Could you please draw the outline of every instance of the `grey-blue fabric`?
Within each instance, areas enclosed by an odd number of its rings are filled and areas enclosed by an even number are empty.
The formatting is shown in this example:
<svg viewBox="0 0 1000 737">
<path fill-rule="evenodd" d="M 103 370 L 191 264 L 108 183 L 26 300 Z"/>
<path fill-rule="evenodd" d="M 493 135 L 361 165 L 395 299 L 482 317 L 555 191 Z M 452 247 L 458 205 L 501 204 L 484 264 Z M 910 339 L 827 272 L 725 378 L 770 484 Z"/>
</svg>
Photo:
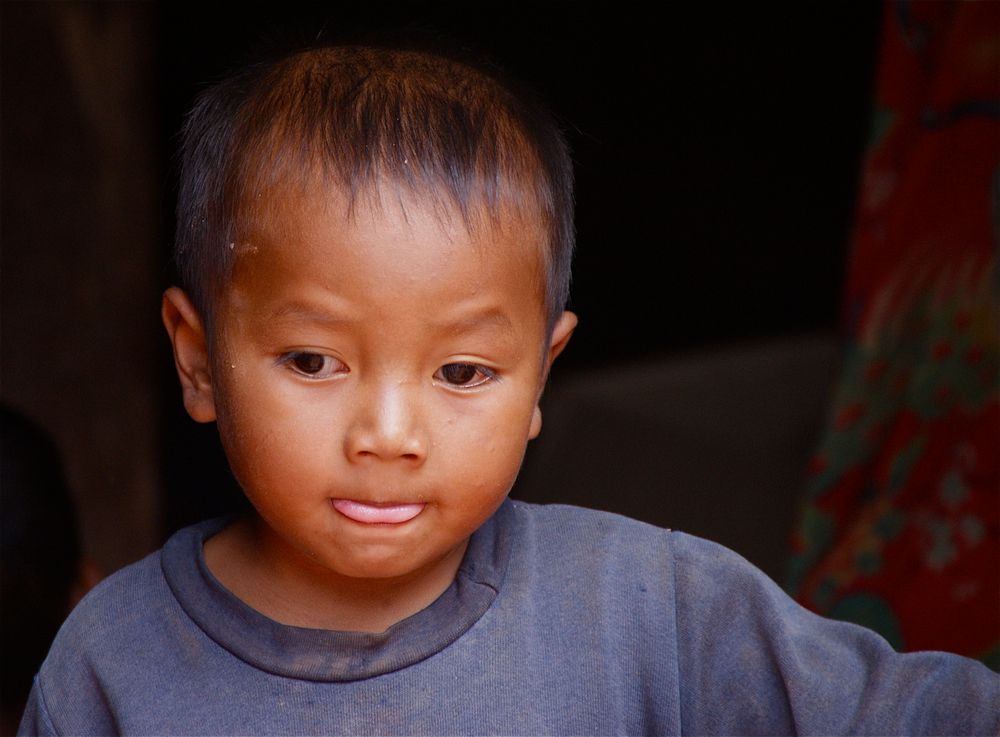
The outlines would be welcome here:
<svg viewBox="0 0 1000 737">
<path fill-rule="evenodd" d="M 733 552 L 707 541 L 609 514 L 565 506 L 538 506 L 508 501 L 474 536 L 453 586 L 427 608 L 378 635 L 287 627 L 263 616 L 232 595 L 207 571 L 202 554 L 203 542 L 227 523 L 219 519 L 179 531 L 159 552 L 115 574 L 87 596 L 68 618 L 39 672 L 20 729 L 22 734 L 251 735 L 355 734 L 651 735 L 656 734 L 1000 734 L 1000 677 L 978 662 L 945 653 L 897 654 L 874 632 L 822 618 L 799 607 L 762 573 Z"/>
</svg>

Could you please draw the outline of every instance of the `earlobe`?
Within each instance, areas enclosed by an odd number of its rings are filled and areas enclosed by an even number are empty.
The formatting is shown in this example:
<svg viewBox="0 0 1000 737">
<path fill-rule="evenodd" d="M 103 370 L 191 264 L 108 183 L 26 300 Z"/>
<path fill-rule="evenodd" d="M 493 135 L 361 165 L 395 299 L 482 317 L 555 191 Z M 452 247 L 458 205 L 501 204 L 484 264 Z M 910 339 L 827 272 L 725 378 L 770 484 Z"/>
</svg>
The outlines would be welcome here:
<svg viewBox="0 0 1000 737">
<path fill-rule="evenodd" d="M 172 343 L 176 367 L 182 388 L 184 404 L 190 416 L 197 422 L 210 422 L 216 420 L 212 383 L 211 368 L 204 325 L 195 307 L 185 292 L 178 287 L 172 287 L 164 293 L 161 310 L 163 322 Z"/>
<path fill-rule="evenodd" d="M 528 437 L 531 440 L 535 439 L 540 433 L 542 425 L 542 416 L 540 408 L 537 404 L 534 409 L 530 425 Z"/>
<path fill-rule="evenodd" d="M 547 379 L 549 371 L 554 360 L 565 348 L 578 322 L 576 315 L 568 311 L 564 311 L 553 328 L 546 358 L 545 371 L 545 379 Z M 529 429 L 529 439 L 535 439 L 540 433 L 542 426 L 542 415 L 540 407 L 537 403 L 541 397 L 541 391 L 544 387 L 544 380 L 539 390 L 539 395 L 536 401 Z"/>
</svg>

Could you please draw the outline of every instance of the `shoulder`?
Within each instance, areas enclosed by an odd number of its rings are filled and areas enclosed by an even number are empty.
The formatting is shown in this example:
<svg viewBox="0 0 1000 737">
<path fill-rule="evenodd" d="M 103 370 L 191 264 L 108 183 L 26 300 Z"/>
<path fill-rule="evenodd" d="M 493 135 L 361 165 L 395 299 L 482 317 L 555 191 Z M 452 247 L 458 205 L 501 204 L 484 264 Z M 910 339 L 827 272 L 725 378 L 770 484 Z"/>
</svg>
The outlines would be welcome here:
<svg viewBox="0 0 1000 737">
<path fill-rule="evenodd" d="M 607 601 L 615 607 L 628 603 L 635 615 L 658 620 L 672 615 L 676 597 L 675 568 L 678 549 L 699 548 L 704 541 L 616 514 L 565 505 L 538 505 L 514 502 L 515 540 L 511 571 L 513 584 L 547 591 L 550 597 L 565 597 L 570 607 L 576 607 L 584 596 L 592 603 Z"/>
<path fill-rule="evenodd" d="M 168 584 L 163 571 L 163 549 L 112 574 L 85 596 L 66 619 L 36 677 L 36 699 L 43 704 L 56 729 L 62 733 L 87 732 L 105 724 L 100 719 L 111 719 L 110 714 L 98 714 L 93 705 L 104 704 L 111 708 L 106 694 L 127 692 L 138 687 L 148 673 L 155 672 L 155 664 L 167 661 L 197 636 L 194 626 L 184 612 Z M 190 535 L 195 528 L 187 528 L 176 535 Z"/>
<path fill-rule="evenodd" d="M 513 505 L 517 521 L 516 570 L 528 569 L 550 581 L 556 581 L 572 596 L 597 596 L 599 591 L 631 602 L 634 606 L 649 609 L 649 616 L 674 616 L 685 631 L 685 646 L 695 645 L 701 637 L 742 636 L 744 624 L 758 631 L 760 620 L 775 621 L 784 616 L 799 616 L 799 609 L 770 578 L 736 552 L 716 543 L 682 532 L 661 528 L 616 514 L 563 505 L 536 505 L 517 502 Z"/>
<path fill-rule="evenodd" d="M 107 679 L 112 678 L 139 648 L 144 636 L 138 632 L 150 633 L 167 596 L 160 566 L 160 556 L 158 552 L 109 576 L 84 597 L 62 625 L 36 677 L 29 710 L 35 712 L 36 721 L 52 733 L 110 733 L 115 730 L 112 715 L 96 705 L 106 704 Z"/>
<path fill-rule="evenodd" d="M 645 562 L 651 565 L 679 567 L 686 579 L 701 577 L 701 572 L 738 577 L 765 577 L 757 569 L 736 553 L 718 544 L 686 533 L 659 527 L 614 513 L 561 504 L 541 505 L 514 501 L 513 505 L 521 541 L 537 548 L 540 553 L 566 557 L 568 553 L 581 558 L 617 558 L 632 563 Z"/>
<path fill-rule="evenodd" d="M 166 587 L 160 563 L 161 551 L 156 551 L 139 561 L 119 570 L 101 582 L 85 596 L 73 610 L 63 625 L 56 639 L 57 643 L 69 638 L 78 645 L 105 643 L 111 637 L 139 621 L 148 619 L 157 605 L 169 591 Z"/>
<path fill-rule="evenodd" d="M 577 541 L 583 543 L 591 536 L 596 536 L 600 539 L 617 538 L 637 539 L 645 543 L 663 539 L 671 531 L 614 513 L 562 504 L 536 504 L 519 501 L 511 502 L 521 534 L 548 538 L 562 542 Z"/>
<path fill-rule="evenodd" d="M 168 579 L 169 568 L 183 561 L 194 569 L 201 544 L 207 535 L 221 527 L 221 520 L 212 520 L 180 530 L 169 539 L 163 548 L 134 563 L 119 570 L 100 583 L 84 597 L 67 618 L 55 640 L 49 658 L 58 657 L 62 651 L 70 649 L 76 653 L 107 653 L 109 645 L 143 635 L 164 634 L 170 629 L 170 623 L 186 618 Z"/>
</svg>

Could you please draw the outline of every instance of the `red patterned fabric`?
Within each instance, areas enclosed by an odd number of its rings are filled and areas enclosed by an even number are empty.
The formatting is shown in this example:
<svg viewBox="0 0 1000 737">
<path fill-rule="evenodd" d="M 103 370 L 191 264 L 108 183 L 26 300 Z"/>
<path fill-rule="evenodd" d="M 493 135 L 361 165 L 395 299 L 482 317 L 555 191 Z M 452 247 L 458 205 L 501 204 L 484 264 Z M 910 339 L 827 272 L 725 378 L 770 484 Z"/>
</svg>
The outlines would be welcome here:
<svg viewBox="0 0 1000 737">
<path fill-rule="evenodd" d="M 872 135 L 863 171 L 846 288 L 845 315 L 850 343 L 827 429 L 812 462 L 806 500 L 794 537 L 788 589 L 806 606 L 829 616 L 857 621 L 883 633 L 898 650 L 946 649 L 981 659 L 1000 670 L 1000 325 L 998 321 L 997 253 L 1000 240 L 1000 2 L 936 2 L 887 2 Z"/>
</svg>

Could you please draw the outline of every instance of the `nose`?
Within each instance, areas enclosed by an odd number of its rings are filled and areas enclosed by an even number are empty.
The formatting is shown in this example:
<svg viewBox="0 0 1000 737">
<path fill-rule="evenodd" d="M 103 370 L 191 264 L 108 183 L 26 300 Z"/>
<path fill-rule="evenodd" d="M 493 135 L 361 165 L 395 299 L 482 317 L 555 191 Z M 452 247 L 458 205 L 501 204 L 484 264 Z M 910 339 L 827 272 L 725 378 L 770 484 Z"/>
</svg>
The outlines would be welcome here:
<svg viewBox="0 0 1000 737">
<path fill-rule="evenodd" d="M 350 462 L 361 463 L 373 460 L 390 461 L 401 461 L 415 466 L 422 464 L 426 458 L 428 443 L 418 394 L 419 387 L 400 382 L 381 381 L 364 388 L 358 395 L 359 404 L 345 438 L 345 452 Z"/>
</svg>

